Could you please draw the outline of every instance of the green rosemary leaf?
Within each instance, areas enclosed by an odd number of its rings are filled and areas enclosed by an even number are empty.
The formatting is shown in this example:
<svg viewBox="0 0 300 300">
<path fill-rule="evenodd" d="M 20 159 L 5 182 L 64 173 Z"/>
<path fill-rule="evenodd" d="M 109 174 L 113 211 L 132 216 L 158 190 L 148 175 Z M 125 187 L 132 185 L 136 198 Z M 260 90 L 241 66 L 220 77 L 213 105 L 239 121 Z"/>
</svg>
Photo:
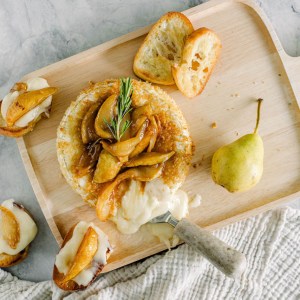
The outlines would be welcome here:
<svg viewBox="0 0 300 300">
<path fill-rule="evenodd" d="M 129 78 L 121 78 L 120 81 L 120 93 L 118 97 L 117 107 L 117 111 L 116 116 L 112 119 L 110 123 L 105 120 L 104 121 L 106 125 L 116 140 L 119 141 L 123 135 L 130 126 L 131 122 L 127 120 L 121 128 L 121 123 L 125 116 L 132 110 L 131 106 L 132 102 L 131 97 L 133 90 L 131 79 L 131 78 L 127 77 Z"/>
</svg>

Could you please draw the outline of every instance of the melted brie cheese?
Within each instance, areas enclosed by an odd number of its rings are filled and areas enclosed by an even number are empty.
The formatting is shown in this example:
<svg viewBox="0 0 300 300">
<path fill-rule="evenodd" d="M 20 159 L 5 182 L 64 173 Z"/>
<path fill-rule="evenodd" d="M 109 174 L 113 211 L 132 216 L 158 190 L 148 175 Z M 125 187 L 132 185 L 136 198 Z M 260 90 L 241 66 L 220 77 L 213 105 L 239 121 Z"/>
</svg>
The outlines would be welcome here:
<svg viewBox="0 0 300 300">
<path fill-rule="evenodd" d="M 3 238 L 1 231 L 0 234 L 0 253 L 4 253 L 8 254 L 13 255 L 17 254 L 27 247 L 32 240 L 34 239 L 37 233 L 37 227 L 35 223 L 31 217 L 23 210 L 18 207 L 19 206 L 14 205 L 14 199 L 5 200 L 1 205 L 11 211 L 15 216 L 18 222 L 20 230 L 20 239 L 17 245 L 16 249 L 12 249 Z"/>
<path fill-rule="evenodd" d="M 16 121 L 14 125 L 18 127 L 26 127 L 29 123 L 35 119 L 41 114 L 48 111 L 49 106 L 50 107 L 52 100 L 52 96 L 48 96 L 44 101 L 34 108 L 25 114 L 19 119 Z M 27 91 L 39 90 L 40 89 L 44 88 L 49 87 L 48 81 L 43 78 L 32 78 L 25 81 L 23 82 L 27 84 Z M 15 91 L 6 95 L 3 100 L 1 106 L 1 113 L 4 119 L 6 118 L 7 112 L 9 107 L 19 95 L 19 91 Z"/>
<path fill-rule="evenodd" d="M 177 246 L 180 240 L 179 239 L 174 233 L 174 227 L 169 224 L 165 223 L 167 224 L 162 223 L 154 224 L 149 223 L 145 225 L 146 229 L 153 235 L 155 236 L 168 247 L 169 250 L 173 247 Z M 189 197 L 189 202 L 188 204 L 189 208 L 193 208 L 199 206 L 201 203 L 201 196 L 197 194 L 196 194 Z"/>
<path fill-rule="evenodd" d="M 174 227 L 168 224 L 161 223 L 157 224 L 153 224 L 149 223 L 145 225 L 146 229 L 153 235 L 157 237 L 159 241 L 165 244 L 169 250 L 173 247 L 175 247 L 179 242 L 179 238 L 175 235 L 174 234 Z"/>
<path fill-rule="evenodd" d="M 122 198 L 121 205 L 118 209 L 116 215 L 110 219 L 116 224 L 119 231 L 125 234 L 131 234 L 136 232 L 141 226 L 149 221 L 153 218 L 165 213 L 165 212 L 170 211 L 175 218 L 180 219 L 188 215 L 189 201 L 189 197 L 183 190 L 173 190 L 163 183 L 161 179 L 156 179 L 145 184 L 144 191 L 140 182 L 132 180 L 128 190 Z"/>
<path fill-rule="evenodd" d="M 59 252 L 56 257 L 55 264 L 59 272 L 66 275 L 72 264 L 74 260 L 81 243 L 88 228 L 91 227 L 97 232 L 98 236 L 98 248 L 96 253 L 91 264 L 82 271 L 74 278 L 72 280 L 76 282 L 79 285 L 87 286 L 88 283 L 92 280 L 100 265 L 105 265 L 107 262 L 107 249 L 109 249 L 112 253 L 112 249 L 108 240 L 107 236 L 96 226 L 92 223 L 81 221 L 76 226 L 73 231 L 72 237 Z"/>
</svg>

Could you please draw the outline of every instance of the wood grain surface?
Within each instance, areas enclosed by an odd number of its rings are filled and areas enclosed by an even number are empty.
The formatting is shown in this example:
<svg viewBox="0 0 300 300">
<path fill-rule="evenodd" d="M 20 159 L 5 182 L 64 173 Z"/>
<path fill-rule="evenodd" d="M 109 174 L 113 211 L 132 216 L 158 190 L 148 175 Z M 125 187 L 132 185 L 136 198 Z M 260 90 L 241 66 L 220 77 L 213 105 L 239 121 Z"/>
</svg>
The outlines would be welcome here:
<svg viewBox="0 0 300 300">
<path fill-rule="evenodd" d="M 191 209 L 190 219 L 200 225 L 210 229 L 214 229 L 273 208 L 287 201 L 300 197 L 300 132 L 299 128 L 300 60 L 288 56 L 282 48 L 275 33 L 263 12 L 250 1 L 229 1 L 214 0 L 184 12 L 191 20 L 195 28 L 204 26 L 212 29 L 220 36 L 223 46 L 221 58 L 203 93 L 191 100 L 184 97 L 174 86 L 162 87 L 174 98 L 187 120 L 196 149 L 189 175 L 183 187 L 186 191 L 200 194 L 203 199 L 201 207 Z M 66 109 L 90 80 L 96 81 L 123 76 L 135 77 L 132 71 L 133 58 L 150 26 L 116 39 L 29 74 L 25 78 L 40 76 L 46 78 L 51 86 L 59 87 L 59 91 L 54 97 L 50 119 L 41 121 L 36 127 L 33 132 L 18 140 L 19 149 L 32 185 L 38 200 L 53 233 L 59 244 L 71 225 L 81 220 L 93 221 L 107 233 L 112 244 L 115 248 L 110 260 L 104 271 L 115 269 L 165 249 L 165 245 L 159 243 L 155 237 L 151 237 L 143 228 L 135 235 L 121 235 L 111 222 L 101 223 L 97 220 L 95 211 L 83 202 L 80 197 L 68 185 L 61 174 L 56 155 L 56 129 Z M 214 152 L 222 145 L 230 142 L 245 134 L 253 131 L 255 123 L 257 105 L 255 100 L 260 97 L 264 99 L 259 132 L 263 139 L 265 147 L 264 174 L 259 184 L 248 192 L 231 194 L 221 187 L 213 183 L 210 175 L 211 159 Z M 211 128 L 214 121 L 218 127 Z"/>
</svg>

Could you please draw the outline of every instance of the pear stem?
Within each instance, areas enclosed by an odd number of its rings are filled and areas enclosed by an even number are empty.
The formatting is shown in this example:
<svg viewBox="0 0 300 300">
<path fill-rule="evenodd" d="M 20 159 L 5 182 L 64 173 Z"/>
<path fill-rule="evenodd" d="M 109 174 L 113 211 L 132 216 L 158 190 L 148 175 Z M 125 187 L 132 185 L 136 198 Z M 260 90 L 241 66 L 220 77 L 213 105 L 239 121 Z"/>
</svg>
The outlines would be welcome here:
<svg viewBox="0 0 300 300">
<path fill-rule="evenodd" d="M 256 125 L 254 130 L 254 134 L 256 133 L 259 125 L 260 119 L 260 112 L 261 104 L 263 100 L 264 99 L 260 98 L 256 101 L 258 101 L 257 114 Z"/>
</svg>

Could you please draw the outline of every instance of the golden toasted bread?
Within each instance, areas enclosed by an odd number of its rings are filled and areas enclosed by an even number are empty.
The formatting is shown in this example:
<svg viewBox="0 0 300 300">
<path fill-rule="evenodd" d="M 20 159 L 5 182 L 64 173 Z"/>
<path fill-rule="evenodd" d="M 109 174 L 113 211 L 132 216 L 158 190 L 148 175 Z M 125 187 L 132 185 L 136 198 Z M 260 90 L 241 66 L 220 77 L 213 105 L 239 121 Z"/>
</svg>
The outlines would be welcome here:
<svg viewBox="0 0 300 300">
<path fill-rule="evenodd" d="M 169 12 L 160 18 L 156 24 L 152 27 L 145 40 L 139 49 L 134 59 L 133 68 L 135 74 L 139 77 L 150 82 L 165 85 L 170 85 L 174 84 L 171 68 L 173 65 L 180 62 L 182 53 L 183 46 L 188 35 L 189 35 L 194 31 L 192 24 L 186 16 L 178 12 Z"/>
<path fill-rule="evenodd" d="M 219 37 L 212 31 L 206 28 L 200 28 L 192 33 L 187 39 L 184 47 L 180 63 L 172 67 L 172 73 L 178 89 L 186 96 L 190 98 L 196 96 L 202 92 L 215 66 L 221 51 L 221 43 Z"/>
</svg>

